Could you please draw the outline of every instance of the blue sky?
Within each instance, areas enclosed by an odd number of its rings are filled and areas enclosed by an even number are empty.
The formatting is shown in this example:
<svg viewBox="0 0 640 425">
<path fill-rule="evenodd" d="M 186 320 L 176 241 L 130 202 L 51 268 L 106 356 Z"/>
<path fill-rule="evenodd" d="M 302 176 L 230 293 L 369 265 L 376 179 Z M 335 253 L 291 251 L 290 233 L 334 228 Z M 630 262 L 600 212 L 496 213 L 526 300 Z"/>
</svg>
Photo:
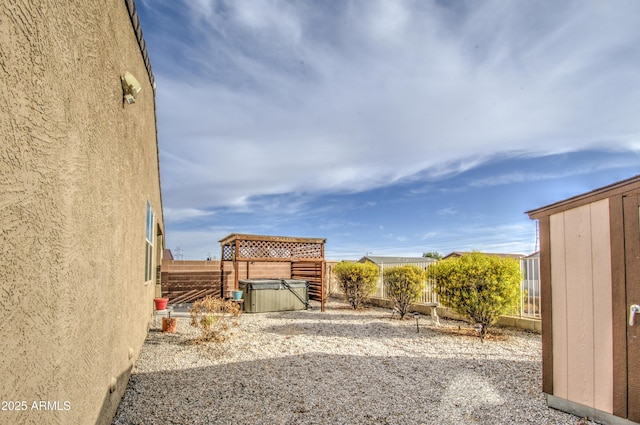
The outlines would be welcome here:
<svg viewBox="0 0 640 425">
<path fill-rule="evenodd" d="M 640 25 L 640 1 L 493 1 L 361 0 L 327 1 L 309 0 L 137 0 L 137 6 L 157 85 L 156 101 L 166 245 L 175 252 L 178 246 L 185 260 L 220 256 L 218 240 L 231 232 L 327 238 L 326 258 L 357 259 L 368 253 L 375 255 L 419 256 L 428 251 L 448 252 L 464 250 L 529 253 L 536 249 L 536 225 L 523 212 L 640 174 Z"/>
</svg>

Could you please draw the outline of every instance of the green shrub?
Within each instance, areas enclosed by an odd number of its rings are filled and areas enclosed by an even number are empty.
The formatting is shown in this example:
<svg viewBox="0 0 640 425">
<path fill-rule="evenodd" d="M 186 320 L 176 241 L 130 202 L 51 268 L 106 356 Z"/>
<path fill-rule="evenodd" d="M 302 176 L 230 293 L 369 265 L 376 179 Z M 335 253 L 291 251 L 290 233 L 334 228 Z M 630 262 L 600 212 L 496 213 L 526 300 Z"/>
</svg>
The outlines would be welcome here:
<svg viewBox="0 0 640 425">
<path fill-rule="evenodd" d="M 237 302 L 226 300 L 218 297 L 208 296 L 195 302 L 189 310 L 191 318 L 191 326 L 198 328 L 201 333 L 200 341 L 213 341 L 220 342 L 226 340 L 230 334 L 231 326 L 238 324 L 233 320 L 240 315 L 240 308 Z"/>
<path fill-rule="evenodd" d="M 483 254 L 478 252 L 474 252 L 461 257 L 442 260 L 430 266 L 427 273 L 429 278 L 435 279 L 435 292 L 439 295 L 441 303 L 469 319 L 472 323 L 481 325 L 479 337 L 483 338 L 489 328 L 494 325 L 500 315 L 508 313 L 513 308 L 518 305 L 520 294 L 521 275 L 519 262 L 515 259 Z"/>
<path fill-rule="evenodd" d="M 406 265 L 386 269 L 383 274 L 384 286 L 387 297 L 393 300 L 395 308 L 399 311 L 401 319 L 407 314 L 412 303 L 419 299 L 425 288 L 426 271 L 417 265 Z"/>
<path fill-rule="evenodd" d="M 342 290 L 348 299 L 353 309 L 359 309 L 366 298 L 375 290 L 379 275 L 379 268 L 374 264 L 369 262 L 365 263 L 360 263 L 340 262 L 334 268 L 334 273 Z"/>
</svg>

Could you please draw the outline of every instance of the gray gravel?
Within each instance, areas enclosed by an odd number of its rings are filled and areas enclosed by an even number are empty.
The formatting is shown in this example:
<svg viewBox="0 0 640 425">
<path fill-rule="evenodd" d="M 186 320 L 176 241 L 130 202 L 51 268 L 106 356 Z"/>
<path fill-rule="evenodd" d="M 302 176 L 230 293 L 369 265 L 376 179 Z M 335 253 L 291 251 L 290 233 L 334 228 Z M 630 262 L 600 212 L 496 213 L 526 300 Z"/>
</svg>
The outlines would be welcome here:
<svg viewBox="0 0 640 425">
<path fill-rule="evenodd" d="M 473 332 L 463 323 L 443 320 L 437 328 L 426 315 L 419 318 L 420 332 L 416 332 L 416 319 L 391 320 L 391 310 L 375 308 L 354 312 L 341 302 L 329 302 L 326 313 L 320 312 L 317 303 L 308 311 L 242 314 L 232 338 L 224 343 L 197 345 L 190 343 L 198 334 L 189 324 L 189 318 L 180 318 L 177 334 L 164 334 L 153 328 L 150 332 L 112 424 L 479 424 L 588 424 L 574 416 L 548 408 L 541 392 L 541 337 L 537 334 L 505 329 L 485 342 L 465 334 Z"/>
</svg>

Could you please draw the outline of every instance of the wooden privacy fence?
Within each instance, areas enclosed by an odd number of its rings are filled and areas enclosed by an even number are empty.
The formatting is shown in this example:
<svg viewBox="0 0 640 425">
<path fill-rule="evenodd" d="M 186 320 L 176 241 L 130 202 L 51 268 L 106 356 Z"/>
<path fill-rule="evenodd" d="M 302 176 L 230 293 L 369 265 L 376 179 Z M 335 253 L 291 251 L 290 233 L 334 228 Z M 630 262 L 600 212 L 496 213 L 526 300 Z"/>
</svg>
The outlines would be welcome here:
<svg viewBox="0 0 640 425">
<path fill-rule="evenodd" d="M 323 270 L 323 264 L 318 262 L 291 262 L 291 278 L 294 279 L 306 280 L 309 284 L 309 298 L 313 300 L 323 300 L 325 294 L 322 293 L 324 287 L 322 281 L 324 277 Z"/>
<path fill-rule="evenodd" d="M 162 297 L 169 297 L 171 304 L 193 302 L 208 295 L 222 296 L 222 280 L 219 260 L 208 261 L 164 260 L 160 270 L 158 282 L 162 284 Z M 320 299 L 323 285 L 325 293 L 324 300 L 328 295 L 329 284 L 326 282 L 332 277 L 330 272 L 320 270 L 321 263 L 313 262 L 294 261 L 289 264 L 285 263 L 263 263 L 245 264 L 239 268 L 239 278 L 243 279 L 249 276 L 256 278 L 267 278 L 272 277 L 298 279 L 309 281 L 309 294 L 311 299 Z M 233 272 L 226 271 L 226 281 L 233 280 Z M 325 285 L 322 284 L 320 275 L 325 279 Z M 334 261 L 328 264 L 338 263 Z M 325 268 L 330 266 L 325 264 Z"/>
<path fill-rule="evenodd" d="M 163 297 L 168 297 L 171 304 L 190 303 L 209 295 L 221 297 L 221 275 L 220 266 L 218 261 L 177 261 L 169 260 L 163 262 L 161 270 L 161 285 Z"/>
</svg>

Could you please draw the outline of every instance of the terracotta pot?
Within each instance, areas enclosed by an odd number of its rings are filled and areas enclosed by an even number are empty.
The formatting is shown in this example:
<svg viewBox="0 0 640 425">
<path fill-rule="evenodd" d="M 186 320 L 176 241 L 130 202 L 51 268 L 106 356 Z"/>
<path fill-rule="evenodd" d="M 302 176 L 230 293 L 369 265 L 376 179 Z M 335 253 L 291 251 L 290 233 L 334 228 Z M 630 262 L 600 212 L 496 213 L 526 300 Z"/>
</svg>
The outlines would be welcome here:
<svg viewBox="0 0 640 425">
<path fill-rule="evenodd" d="M 169 318 L 163 317 L 162 320 L 162 331 L 164 332 L 171 333 L 175 333 L 177 328 L 177 318 Z"/>
<path fill-rule="evenodd" d="M 170 300 L 167 298 L 155 298 L 154 301 L 156 310 L 165 310 L 168 302 Z"/>
</svg>

